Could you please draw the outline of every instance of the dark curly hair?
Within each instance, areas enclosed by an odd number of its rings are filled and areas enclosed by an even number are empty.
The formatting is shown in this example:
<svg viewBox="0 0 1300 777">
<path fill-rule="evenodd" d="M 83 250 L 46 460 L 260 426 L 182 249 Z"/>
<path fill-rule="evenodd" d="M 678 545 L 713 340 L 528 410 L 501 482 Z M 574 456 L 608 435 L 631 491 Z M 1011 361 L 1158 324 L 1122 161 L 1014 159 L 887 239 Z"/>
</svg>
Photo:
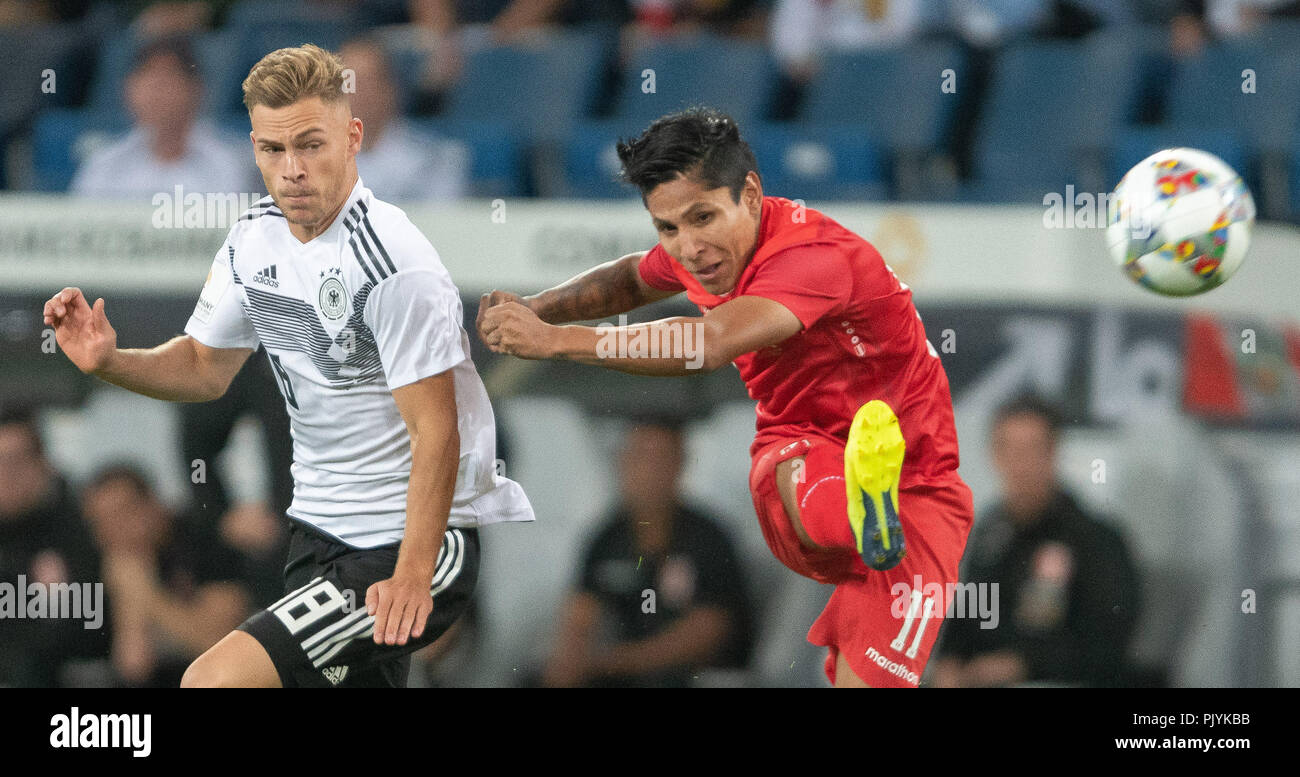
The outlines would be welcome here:
<svg viewBox="0 0 1300 777">
<path fill-rule="evenodd" d="M 738 202 L 747 174 L 758 169 L 754 154 L 746 142 L 741 139 L 737 124 L 730 116 L 710 108 L 697 107 L 661 117 L 652 123 L 638 138 L 619 141 L 617 151 L 622 164 L 621 179 L 639 188 L 643 200 L 658 185 L 682 176 L 694 178 L 711 189 L 727 186 L 734 202 Z"/>
<path fill-rule="evenodd" d="M 1025 392 L 1014 397 L 1001 404 L 994 413 L 994 428 L 1011 417 L 1026 415 L 1034 416 L 1041 420 L 1047 427 L 1050 437 L 1054 440 L 1058 439 L 1065 422 L 1064 415 L 1057 404 L 1033 392 Z"/>
</svg>

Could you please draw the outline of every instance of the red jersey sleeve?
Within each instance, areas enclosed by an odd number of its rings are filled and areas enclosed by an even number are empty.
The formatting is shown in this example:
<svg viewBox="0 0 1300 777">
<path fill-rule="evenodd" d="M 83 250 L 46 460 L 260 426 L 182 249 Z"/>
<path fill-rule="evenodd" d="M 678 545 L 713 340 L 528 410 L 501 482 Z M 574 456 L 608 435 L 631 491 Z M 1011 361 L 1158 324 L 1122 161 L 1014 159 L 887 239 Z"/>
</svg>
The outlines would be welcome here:
<svg viewBox="0 0 1300 777">
<path fill-rule="evenodd" d="M 685 289 L 674 273 L 671 264 L 671 259 L 661 245 L 657 244 L 641 260 L 638 267 L 641 277 L 648 286 L 664 291 L 680 291 Z"/>
<path fill-rule="evenodd" d="M 772 255 L 756 271 L 753 278 L 740 293 L 744 295 L 764 297 L 780 303 L 794 313 L 807 330 L 823 317 L 839 313 L 846 309 L 852 293 L 853 280 L 848 256 L 833 246 L 797 246 Z"/>
</svg>

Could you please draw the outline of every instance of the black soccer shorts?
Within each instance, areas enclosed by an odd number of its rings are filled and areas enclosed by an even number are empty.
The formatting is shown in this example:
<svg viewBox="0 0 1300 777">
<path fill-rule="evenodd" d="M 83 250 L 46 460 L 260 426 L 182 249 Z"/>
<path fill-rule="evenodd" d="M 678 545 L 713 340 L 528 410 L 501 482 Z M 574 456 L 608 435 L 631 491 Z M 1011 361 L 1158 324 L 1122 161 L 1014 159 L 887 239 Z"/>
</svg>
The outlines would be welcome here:
<svg viewBox="0 0 1300 777">
<path fill-rule="evenodd" d="M 366 613 L 365 596 L 370 585 L 392 577 L 398 556 L 399 544 L 364 549 L 350 547 L 298 521 L 292 521 L 288 561 L 285 570 L 285 597 L 251 616 L 237 628 L 253 636 L 269 653 L 284 687 L 406 687 L 410 664 L 410 654 L 439 638 L 469 606 L 477 578 L 479 563 L 479 542 L 476 528 L 449 528 L 445 534 L 431 585 L 434 606 L 421 636 L 402 645 L 377 645 L 373 639 L 374 617 Z"/>
</svg>

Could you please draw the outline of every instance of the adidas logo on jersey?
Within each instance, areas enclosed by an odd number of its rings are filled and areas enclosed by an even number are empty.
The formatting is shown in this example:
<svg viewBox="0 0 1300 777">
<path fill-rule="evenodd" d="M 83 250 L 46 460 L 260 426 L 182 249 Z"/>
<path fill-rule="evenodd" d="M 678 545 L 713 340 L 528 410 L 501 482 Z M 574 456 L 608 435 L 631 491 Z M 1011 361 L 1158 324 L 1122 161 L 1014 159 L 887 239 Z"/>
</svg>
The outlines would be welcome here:
<svg viewBox="0 0 1300 777">
<path fill-rule="evenodd" d="M 278 288 L 279 284 L 277 278 L 277 269 L 275 263 L 255 273 L 253 277 L 253 282 L 268 286 L 272 288 Z"/>
</svg>

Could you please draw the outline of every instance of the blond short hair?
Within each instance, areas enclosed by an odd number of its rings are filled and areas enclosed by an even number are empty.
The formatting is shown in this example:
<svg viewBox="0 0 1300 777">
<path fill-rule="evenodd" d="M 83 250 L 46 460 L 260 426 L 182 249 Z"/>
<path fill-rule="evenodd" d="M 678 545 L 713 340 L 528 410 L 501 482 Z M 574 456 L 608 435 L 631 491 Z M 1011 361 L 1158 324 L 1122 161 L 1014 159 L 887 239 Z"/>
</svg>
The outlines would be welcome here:
<svg viewBox="0 0 1300 777">
<path fill-rule="evenodd" d="M 290 105 L 300 100 L 315 97 L 330 103 L 345 100 L 343 63 L 338 56 L 311 43 L 296 47 L 279 49 L 264 56 L 250 71 L 242 85 L 245 107 L 250 111 L 259 104 L 274 109 Z"/>
</svg>

